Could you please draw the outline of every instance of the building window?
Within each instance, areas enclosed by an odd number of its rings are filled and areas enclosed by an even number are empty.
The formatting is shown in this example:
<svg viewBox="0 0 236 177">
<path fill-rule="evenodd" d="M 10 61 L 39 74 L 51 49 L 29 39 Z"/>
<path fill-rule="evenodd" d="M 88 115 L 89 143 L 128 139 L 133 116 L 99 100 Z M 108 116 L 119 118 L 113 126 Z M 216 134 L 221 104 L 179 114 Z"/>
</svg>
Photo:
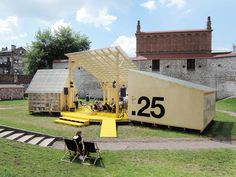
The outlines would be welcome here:
<svg viewBox="0 0 236 177">
<path fill-rule="evenodd" d="M 195 59 L 188 59 L 187 62 L 187 70 L 195 70 Z"/>
<path fill-rule="evenodd" d="M 152 71 L 159 71 L 160 69 L 160 60 L 152 60 Z"/>
</svg>

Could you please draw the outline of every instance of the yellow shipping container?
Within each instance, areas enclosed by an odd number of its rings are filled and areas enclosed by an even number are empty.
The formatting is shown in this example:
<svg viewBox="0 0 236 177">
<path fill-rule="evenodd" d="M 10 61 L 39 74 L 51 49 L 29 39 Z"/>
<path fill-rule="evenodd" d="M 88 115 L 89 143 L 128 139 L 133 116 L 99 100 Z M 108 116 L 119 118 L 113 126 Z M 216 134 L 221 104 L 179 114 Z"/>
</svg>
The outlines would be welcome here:
<svg viewBox="0 0 236 177">
<path fill-rule="evenodd" d="M 215 113 L 215 90 L 211 88 L 204 86 L 181 80 L 169 77 L 154 73 L 140 71 L 130 70 L 128 77 L 128 88 L 129 98 L 128 107 L 128 116 L 130 120 L 150 123 L 163 125 L 193 129 L 203 131 L 209 123 L 213 120 Z"/>
</svg>

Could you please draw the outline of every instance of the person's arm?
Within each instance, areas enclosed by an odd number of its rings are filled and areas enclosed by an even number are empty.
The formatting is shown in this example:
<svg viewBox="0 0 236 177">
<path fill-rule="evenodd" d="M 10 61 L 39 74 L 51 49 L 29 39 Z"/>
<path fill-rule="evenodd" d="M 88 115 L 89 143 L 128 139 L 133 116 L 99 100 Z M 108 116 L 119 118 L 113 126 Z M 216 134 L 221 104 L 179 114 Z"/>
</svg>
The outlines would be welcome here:
<svg viewBox="0 0 236 177">
<path fill-rule="evenodd" d="M 81 136 L 81 143 L 83 143 L 83 138 Z"/>
</svg>

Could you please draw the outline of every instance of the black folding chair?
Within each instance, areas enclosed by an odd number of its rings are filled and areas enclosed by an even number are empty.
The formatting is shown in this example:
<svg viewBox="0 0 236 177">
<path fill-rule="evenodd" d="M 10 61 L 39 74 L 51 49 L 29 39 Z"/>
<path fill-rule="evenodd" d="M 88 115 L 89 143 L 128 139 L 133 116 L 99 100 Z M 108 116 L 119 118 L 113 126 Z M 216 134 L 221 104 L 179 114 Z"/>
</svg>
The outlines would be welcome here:
<svg viewBox="0 0 236 177">
<path fill-rule="evenodd" d="M 64 138 L 65 147 L 65 151 L 66 151 L 62 158 L 61 157 L 61 161 L 70 162 L 72 163 L 80 154 L 80 150 L 78 145 L 75 140 L 65 139 Z M 66 159 L 69 154 L 69 156 L 70 160 L 66 160 Z"/>
<path fill-rule="evenodd" d="M 93 159 L 94 159 L 93 165 L 95 165 L 97 161 L 97 160 L 101 158 L 100 153 L 100 151 L 96 143 L 94 142 L 83 142 L 84 146 L 84 150 L 85 154 L 84 157 L 83 162 L 88 159 L 88 160 Z M 95 156 L 91 156 L 91 154 L 96 154 Z"/>
</svg>

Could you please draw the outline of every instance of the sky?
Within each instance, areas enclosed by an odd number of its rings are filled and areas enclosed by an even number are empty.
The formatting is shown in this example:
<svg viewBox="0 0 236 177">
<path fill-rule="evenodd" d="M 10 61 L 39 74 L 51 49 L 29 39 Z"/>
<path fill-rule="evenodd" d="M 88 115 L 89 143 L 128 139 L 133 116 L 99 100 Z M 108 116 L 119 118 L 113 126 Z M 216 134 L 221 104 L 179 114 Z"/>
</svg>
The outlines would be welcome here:
<svg viewBox="0 0 236 177">
<path fill-rule="evenodd" d="M 45 29 L 56 30 L 61 26 L 69 26 L 76 32 L 80 32 L 80 34 L 85 34 L 91 40 L 91 49 L 104 48 L 116 45 L 120 45 L 129 56 L 135 56 L 136 44 L 135 34 L 136 30 L 137 20 L 141 21 L 141 31 L 147 32 L 152 31 L 198 29 L 206 28 L 207 17 L 211 16 L 213 32 L 212 35 L 212 50 L 232 50 L 232 45 L 236 43 L 236 23 L 235 19 L 236 15 L 236 0 L 82 0 L 0 0 L 0 47 L 9 46 L 14 43 L 17 47 L 21 46 L 26 47 L 31 45 L 31 42 L 35 40 L 35 34 L 39 29 L 43 30 Z"/>
</svg>

